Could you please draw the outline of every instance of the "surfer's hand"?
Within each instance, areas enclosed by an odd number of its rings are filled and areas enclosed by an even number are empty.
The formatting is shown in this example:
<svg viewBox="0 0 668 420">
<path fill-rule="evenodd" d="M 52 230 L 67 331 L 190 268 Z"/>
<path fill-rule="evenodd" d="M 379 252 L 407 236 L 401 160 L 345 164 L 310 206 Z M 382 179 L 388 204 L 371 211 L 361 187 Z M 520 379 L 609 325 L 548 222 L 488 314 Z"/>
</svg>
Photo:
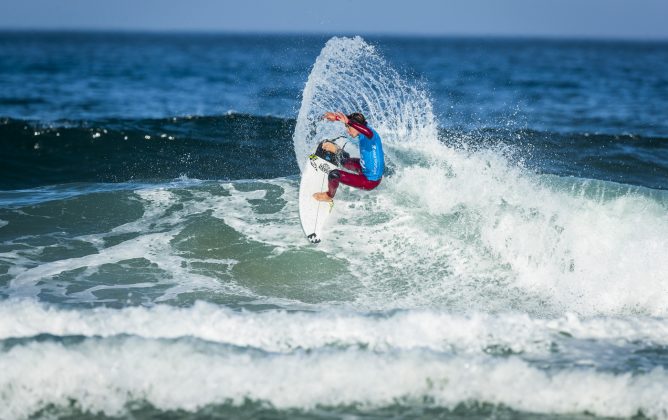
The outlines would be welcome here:
<svg viewBox="0 0 668 420">
<path fill-rule="evenodd" d="M 344 124 L 348 124 L 348 117 L 340 111 L 335 114 L 337 120 L 338 120 L 344 123 Z"/>
<path fill-rule="evenodd" d="M 337 145 L 333 144 L 335 143 L 328 142 L 324 142 L 322 146 L 322 148 L 326 151 L 333 153 L 337 153 L 338 149 Z"/>
<path fill-rule="evenodd" d="M 328 120 L 329 121 L 334 121 L 338 120 L 337 116 L 338 115 L 333 112 L 326 112 L 323 116 L 323 118 Z"/>
</svg>

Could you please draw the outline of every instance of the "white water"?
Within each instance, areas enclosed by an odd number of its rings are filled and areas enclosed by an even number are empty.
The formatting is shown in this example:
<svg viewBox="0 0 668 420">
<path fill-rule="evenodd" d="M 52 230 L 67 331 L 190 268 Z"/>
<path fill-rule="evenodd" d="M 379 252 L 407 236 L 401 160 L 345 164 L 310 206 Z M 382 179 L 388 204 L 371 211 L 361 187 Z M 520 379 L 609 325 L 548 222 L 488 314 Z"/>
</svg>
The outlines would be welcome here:
<svg viewBox="0 0 668 420">
<path fill-rule="evenodd" d="M 0 361 L 0 367 L 4 373 L 0 380 L 0 389 L 7 402 L 0 407 L 0 416 L 7 418 L 24 417 L 49 403 L 66 406 L 72 398 L 80 409 L 112 415 L 121 415 L 128 401 L 143 400 L 162 410 L 180 409 L 194 411 L 210 404 L 243 404 L 245 399 L 264 401 L 279 409 L 293 408 L 312 409 L 318 406 L 360 405 L 366 409 L 396 404 L 436 406 L 454 408 L 457 404 L 468 401 L 484 401 L 526 411 L 563 414 L 586 411 L 600 416 L 632 416 L 641 411 L 650 417 L 667 418 L 668 374 L 659 367 L 642 376 L 623 375 L 568 369 L 549 373 L 516 359 L 460 356 L 444 357 L 420 350 L 380 355 L 360 351 L 296 353 L 269 357 L 263 354 L 240 353 L 226 349 L 208 350 L 207 344 L 190 342 L 160 342 L 131 338 L 86 341 L 81 344 L 68 346 L 46 342 L 34 342 L 8 351 Z M 26 376 L 24 365 L 37 367 Z M 425 397 L 433 401 L 425 404 Z"/>
<path fill-rule="evenodd" d="M 38 333 L 89 338 L 65 343 L 51 341 L 31 342 L 3 349 L 0 353 L 1 418 L 23 418 L 51 404 L 66 405 L 71 398 L 81 410 L 122 416 L 129 402 L 143 400 L 162 410 L 182 409 L 193 411 L 209 404 L 242 404 L 245 398 L 269 402 L 277 409 L 359 404 L 370 409 L 396 403 L 446 407 L 452 408 L 467 401 L 483 401 L 525 411 L 565 414 L 584 411 L 603 416 L 632 416 L 640 410 L 647 416 L 668 419 L 668 373 L 658 367 L 641 374 L 608 372 L 598 355 L 615 351 L 630 354 L 638 340 L 666 346 L 668 338 L 666 323 L 653 319 L 579 319 L 573 316 L 547 320 L 535 319 L 520 314 L 455 316 L 445 313 L 415 311 L 379 317 L 346 313 L 235 312 L 203 302 L 185 310 L 171 307 L 81 310 L 57 310 L 23 300 L 0 303 L 0 314 L 7 322 L 0 331 L 0 337 L 29 337 Z M 557 350 L 561 358 L 572 358 L 576 362 L 563 369 L 546 369 L 541 367 Z M 522 358 L 489 356 L 490 348 L 522 354 Z"/>
<path fill-rule="evenodd" d="M 661 319 L 645 317 L 632 318 L 581 318 L 573 314 L 548 319 L 534 318 L 521 313 L 455 315 L 444 311 L 417 310 L 372 316 L 364 313 L 333 310 L 312 313 L 275 310 L 262 312 L 239 312 L 203 302 L 188 308 L 178 308 L 162 305 L 151 308 L 131 307 L 118 310 L 103 308 L 84 310 L 65 310 L 38 304 L 29 300 L 11 300 L 0 303 L 0 315 L 4 321 L 0 326 L 0 339 L 32 337 L 42 334 L 62 336 L 108 337 L 127 335 L 150 339 L 196 338 L 210 342 L 259 349 L 269 352 L 289 353 L 294 351 L 330 347 L 359 347 L 378 352 L 421 349 L 439 352 L 482 354 L 492 348 L 536 358 L 549 357 L 556 343 L 562 356 L 577 355 L 587 350 L 596 351 L 607 345 L 609 350 L 643 342 L 658 346 L 668 346 L 668 325 Z"/>
</svg>

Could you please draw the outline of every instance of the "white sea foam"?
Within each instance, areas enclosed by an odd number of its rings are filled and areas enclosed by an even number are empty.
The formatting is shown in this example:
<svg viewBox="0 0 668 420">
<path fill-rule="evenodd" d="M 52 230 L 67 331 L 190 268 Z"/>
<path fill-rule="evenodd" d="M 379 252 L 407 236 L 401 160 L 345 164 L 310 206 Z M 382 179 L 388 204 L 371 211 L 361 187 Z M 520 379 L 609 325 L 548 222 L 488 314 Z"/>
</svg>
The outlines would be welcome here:
<svg viewBox="0 0 668 420">
<path fill-rule="evenodd" d="M 47 306 L 30 300 L 12 300 L 0 303 L 0 339 L 31 337 L 39 335 L 105 337 L 128 335 L 154 339 L 193 337 L 212 342 L 259 349 L 269 352 L 289 352 L 299 349 L 315 349 L 327 347 L 359 347 L 377 351 L 428 349 L 435 352 L 480 354 L 493 348 L 534 357 L 551 356 L 557 345 L 562 357 L 570 356 L 569 352 L 581 353 L 587 351 L 595 354 L 603 346 L 610 350 L 614 347 L 624 348 L 632 343 L 660 346 L 668 346 L 668 324 L 660 318 L 582 318 L 572 315 L 550 319 L 537 319 L 524 314 L 484 314 L 456 315 L 438 311 L 415 310 L 382 315 L 335 311 L 315 312 L 290 312 L 275 310 L 263 312 L 239 312 L 202 302 L 188 308 L 178 308 L 162 305 L 151 308 L 134 307 L 117 310 L 102 308 L 86 310 L 65 310 Z"/>
<path fill-rule="evenodd" d="M 660 315 L 668 314 L 668 260 L 664 255 L 668 245 L 668 206 L 640 189 L 629 193 L 626 187 L 600 181 L 571 181 L 570 190 L 565 190 L 557 177 L 532 175 L 512 166 L 495 153 L 469 155 L 451 150 L 441 145 L 413 148 L 412 153 L 423 151 L 429 165 L 404 166 L 384 182 L 384 188 L 376 196 L 355 192 L 358 202 L 339 212 L 346 220 L 333 228 L 344 239 L 339 254 L 353 248 L 360 261 L 355 270 L 376 286 L 396 273 L 406 280 L 401 305 L 460 302 L 483 309 L 522 308 L 533 312 L 558 313 L 569 311 L 591 314 L 641 313 Z M 384 214 L 387 221 L 375 224 L 372 216 Z M 370 302 L 380 297 L 373 293 Z M 365 230 L 365 236 L 353 234 Z M 598 190 L 594 197 L 588 190 Z"/>
<path fill-rule="evenodd" d="M 376 353 L 360 350 L 296 352 L 285 354 L 254 353 L 190 340 L 169 341 L 119 337 L 107 339 L 89 339 L 76 344 L 37 342 L 14 346 L 0 353 L 0 418 L 24 418 L 49 405 L 69 407 L 72 402 L 81 410 L 121 416 L 127 404 L 133 401 L 145 401 L 162 410 L 180 409 L 194 411 L 210 404 L 243 404 L 246 400 L 263 401 L 279 409 L 297 408 L 306 410 L 321 406 L 357 405 L 364 409 L 398 404 L 435 406 L 453 408 L 460 403 L 476 401 L 502 405 L 521 411 L 565 414 L 586 412 L 601 416 L 633 416 L 640 412 L 652 418 L 668 419 L 668 375 L 661 367 L 638 375 L 605 373 L 590 369 L 566 369 L 558 371 L 545 371 L 516 358 L 495 358 L 487 356 L 445 356 L 422 350 Z"/>
</svg>

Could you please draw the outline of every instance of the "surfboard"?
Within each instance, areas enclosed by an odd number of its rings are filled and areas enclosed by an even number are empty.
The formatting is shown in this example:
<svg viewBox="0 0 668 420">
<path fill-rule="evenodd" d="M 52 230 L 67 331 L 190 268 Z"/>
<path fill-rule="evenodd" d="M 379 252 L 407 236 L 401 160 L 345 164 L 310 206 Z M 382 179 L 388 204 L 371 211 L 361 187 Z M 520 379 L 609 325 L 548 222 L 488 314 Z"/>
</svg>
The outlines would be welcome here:
<svg viewBox="0 0 668 420">
<path fill-rule="evenodd" d="M 308 157 L 307 163 L 301 177 L 299 195 L 299 211 L 302 228 L 307 239 L 312 243 L 316 244 L 322 241 L 324 227 L 333 209 L 333 202 L 321 202 L 313 198 L 314 193 L 327 191 L 328 187 L 328 175 L 330 171 L 338 168 L 338 156 L 322 149 L 323 140 L 318 146 L 315 152 Z M 324 141 L 334 142 L 337 139 Z"/>
</svg>

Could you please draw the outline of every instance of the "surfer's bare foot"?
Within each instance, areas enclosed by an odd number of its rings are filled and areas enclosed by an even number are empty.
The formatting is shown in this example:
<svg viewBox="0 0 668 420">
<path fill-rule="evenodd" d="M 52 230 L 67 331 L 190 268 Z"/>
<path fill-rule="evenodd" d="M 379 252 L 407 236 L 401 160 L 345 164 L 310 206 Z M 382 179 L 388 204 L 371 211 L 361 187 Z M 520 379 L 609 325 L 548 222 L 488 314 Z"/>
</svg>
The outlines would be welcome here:
<svg viewBox="0 0 668 420">
<path fill-rule="evenodd" d="M 313 198 L 314 198 L 318 201 L 328 202 L 332 202 L 334 200 L 325 192 L 319 192 L 321 193 L 317 193 L 313 194 Z"/>
</svg>

